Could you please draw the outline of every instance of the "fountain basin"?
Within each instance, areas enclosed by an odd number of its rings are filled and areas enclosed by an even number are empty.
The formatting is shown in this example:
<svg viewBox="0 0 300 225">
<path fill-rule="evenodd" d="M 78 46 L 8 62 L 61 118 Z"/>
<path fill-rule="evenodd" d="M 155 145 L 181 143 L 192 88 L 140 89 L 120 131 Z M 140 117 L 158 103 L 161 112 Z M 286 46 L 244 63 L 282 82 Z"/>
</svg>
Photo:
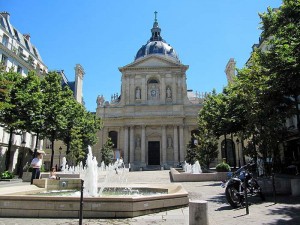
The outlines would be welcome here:
<svg viewBox="0 0 300 225">
<path fill-rule="evenodd" d="M 123 187 L 132 187 L 152 189 L 166 189 L 168 194 L 144 196 L 116 196 L 94 197 L 84 197 L 83 212 L 83 218 L 124 218 L 133 217 L 168 210 L 174 208 L 183 207 L 188 205 L 188 194 L 180 184 L 131 184 L 129 185 L 123 185 Z M 80 198 L 78 197 L 48 196 L 43 196 L 27 195 L 47 190 L 47 188 L 38 188 L 32 184 L 29 189 L 32 189 L 25 192 L 6 193 L 5 195 L 0 195 L 0 217 L 4 217 L 51 218 L 79 218 Z"/>
<path fill-rule="evenodd" d="M 171 176 L 174 182 L 195 182 L 214 181 L 222 181 L 227 179 L 227 173 L 229 172 L 220 172 L 207 173 L 203 173 L 195 174 L 182 172 L 181 174 L 178 170 L 174 169 L 176 168 L 171 168 Z"/>
</svg>

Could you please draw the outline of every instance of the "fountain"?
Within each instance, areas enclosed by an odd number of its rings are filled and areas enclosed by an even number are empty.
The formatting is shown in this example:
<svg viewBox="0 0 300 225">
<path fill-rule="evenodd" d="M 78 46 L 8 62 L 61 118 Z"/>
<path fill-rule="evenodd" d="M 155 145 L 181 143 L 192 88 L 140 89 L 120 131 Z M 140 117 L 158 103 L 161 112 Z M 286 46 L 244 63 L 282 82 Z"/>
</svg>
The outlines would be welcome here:
<svg viewBox="0 0 300 225">
<path fill-rule="evenodd" d="M 185 162 L 184 166 L 184 170 L 186 173 L 197 174 L 201 174 L 202 172 L 202 171 L 199 161 L 197 161 L 193 164 L 192 165 Z"/>
<path fill-rule="evenodd" d="M 125 174 L 129 169 L 124 167 L 123 159 L 118 160 L 112 165 L 104 169 L 103 163 L 99 168 L 96 158 L 92 156 L 91 148 L 89 148 L 89 153 L 87 157 L 87 166 L 83 169 L 82 164 L 77 167 L 71 168 L 67 167 L 66 161 L 63 161 L 63 173 L 80 171 L 80 177 L 84 179 L 84 198 L 83 217 L 88 218 L 125 218 L 138 216 L 185 206 L 188 204 L 188 194 L 183 188 L 181 184 L 175 184 L 171 183 L 165 184 L 131 184 L 127 184 Z M 79 195 L 75 196 L 68 196 L 52 195 L 48 196 L 36 194 L 43 192 L 53 190 L 57 191 L 59 190 L 80 189 L 81 185 L 81 179 L 67 179 L 61 178 L 60 180 L 48 179 L 42 179 L 34 180 L 34 185 L 30 185 L 18 191 L 15 190 L 7 193 L 0 193 L 0 217 L 4 216 L 8 217 L 61 218 L 79 218 L 80 199 Z M 110 195 L 104 195 L 105 189 L 116 191 L 124 191 L 132 194 Z M 98 183 L 99 171 L 106 174 L 103 181 Z M 146 192 L 150 193 L 147 195 L 136 195 L 140 192 Z"/>
<path fill-rule="evenodd" d="M 197 161 L 192 165 L 185 162 L 183 169 L 184 172 L 180 172 L 180 170 L 173 168 L 171 168 L 171 176 L 174 182 L 192 182 L 211 181 L 221 181 L 226 179 L 227 177 L 227 172 L 224 173 L 220 172 L 203 172 L 201 168 L 200 163 Z"/>
<path fill-rule="evenodd" d="M 94 197 L 98 196 L 98 163 L 95 156 L 94 158 L 92 155 L 92 151 L 90 145 L 88 148 L 88 153 L 86 162 L 87 166 L 85 173 L 84 182 L 84 192 L 90 196 Z"/>
</svg>

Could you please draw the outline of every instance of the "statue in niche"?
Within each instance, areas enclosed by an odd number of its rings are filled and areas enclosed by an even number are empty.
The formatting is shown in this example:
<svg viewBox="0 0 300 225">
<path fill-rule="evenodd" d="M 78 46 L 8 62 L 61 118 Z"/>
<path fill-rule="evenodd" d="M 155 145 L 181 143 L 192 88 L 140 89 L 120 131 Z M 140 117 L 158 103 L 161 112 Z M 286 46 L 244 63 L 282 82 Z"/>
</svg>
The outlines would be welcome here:
<svg viewBox="0 0 300 225">
<path fill-rule="evenodd" d="M 103 95 L 100 96 L 99 94 L 96 101 L 98 107 L 103 106 L 104 100 L 104 99 Z"/>
<path fill-rule="evenodd" d="M 173 138 L 169 137 L 167 139 L 167 147 L 170 148 L 172 147 L 172 139 Z"/>
<path fill-rule="evenodd" d="M 170 87 L 167 87 L 166 94 L 166 95 L 168 99 L 172 98 L 172 92 Z"/>
<path fill-rule="evenodd" d="M 140 146 L 140 137 L 137 137 L 136 140 L 136 147 L 139 148 Z"/>
<path fill-rule="evenodd" d="M 140 88 L 137 88 L 136 91 L 135 95 L 136 99 L 141 99 L 141 92 Z"/>
</svg>

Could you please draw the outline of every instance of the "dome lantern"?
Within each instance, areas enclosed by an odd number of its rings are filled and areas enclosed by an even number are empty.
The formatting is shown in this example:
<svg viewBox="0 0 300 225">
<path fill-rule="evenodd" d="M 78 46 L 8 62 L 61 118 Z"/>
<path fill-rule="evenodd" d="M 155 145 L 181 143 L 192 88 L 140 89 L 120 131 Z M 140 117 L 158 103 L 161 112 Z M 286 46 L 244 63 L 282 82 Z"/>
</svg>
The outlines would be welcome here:
<svg viewBox="0 0 300 225">
<path fill-rule="evenodd" d="M 139 59 L 148 55 L 155 54 L 163 55 L 177 62 L 179 62 L 178 56 L 177 55 L 173 47 L 168 44 L 161 36 L 161 29 L 159 26 L 157 19 L 157 13 L 158 12 L 154 11 L 155 17 L 152 29 L 151 30 L 152 35 L 149 41 L 139 49 L 136 55 L 135 60 Z"/>
</svg>

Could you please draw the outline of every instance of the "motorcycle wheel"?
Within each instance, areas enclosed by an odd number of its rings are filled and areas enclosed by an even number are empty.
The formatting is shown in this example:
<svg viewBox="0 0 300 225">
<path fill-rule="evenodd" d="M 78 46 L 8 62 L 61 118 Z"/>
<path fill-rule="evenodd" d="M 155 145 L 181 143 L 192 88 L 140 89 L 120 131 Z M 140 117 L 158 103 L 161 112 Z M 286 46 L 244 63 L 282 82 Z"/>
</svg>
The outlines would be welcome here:
<svg viewBox="0 0 300 225">
<path fill-rule="evenodd" d="M 225 190 L 226 198 L 228 202 L 233 208 L 237 208 L 241 206 L 242 202 L 242 198 L 240 194 L 239 193 L 238 189 L 234 185 L 231 185 L 227 186 Z"/>
</svg>

